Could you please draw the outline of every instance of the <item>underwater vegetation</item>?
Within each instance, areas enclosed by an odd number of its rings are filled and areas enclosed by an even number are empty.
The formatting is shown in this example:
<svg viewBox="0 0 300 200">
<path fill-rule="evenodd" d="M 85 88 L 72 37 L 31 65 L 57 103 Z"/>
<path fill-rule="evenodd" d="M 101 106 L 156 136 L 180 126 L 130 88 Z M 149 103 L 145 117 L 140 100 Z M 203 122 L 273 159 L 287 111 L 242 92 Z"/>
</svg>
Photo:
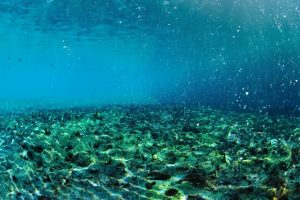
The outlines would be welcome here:
<svg viewBox="0 0 300 200">
<path fill-rule="evenodd" d="M 292 118 L 281 116 L 276 117 L 247 113 L 242 114 L 234 112 L 218 110 L 205 107 L 155 106 L 110 106 L 99 108 L 83 108 L 48 110 L 37 110 L 21 114 L 1 115 L 0 125 L 1 129 L 0 176 L 1 185 L 0 192 L 1 199 L 190 199 L 266 199 L 295 200 L 299 199 L 300 171 L 300 137 L 299 118 Z"/>
</svg>

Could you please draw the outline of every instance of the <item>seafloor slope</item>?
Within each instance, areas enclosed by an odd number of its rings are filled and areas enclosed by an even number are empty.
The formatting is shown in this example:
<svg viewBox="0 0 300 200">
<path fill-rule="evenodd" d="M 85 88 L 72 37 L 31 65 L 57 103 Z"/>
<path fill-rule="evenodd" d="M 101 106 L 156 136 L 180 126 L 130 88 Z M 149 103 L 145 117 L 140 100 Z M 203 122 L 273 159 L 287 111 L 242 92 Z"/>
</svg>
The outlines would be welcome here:
<svg viewBox="0 0 300 200">
<path fill-rule="evenodd" d="M 300 119 L 249 114 L 241 114 L 198 107 L 189 108 L 177 107 L 157 107 L 153 106 L 125 107 L 115 107 L 56 110 L 43 110 L 35 111 L 25 114 L 2 114 L 0 118 L 0 199 L 135 199 L 187 199 L 191 200 L 214 199 L 250 199 L 295 200 L 300 198 Z"/>
</svg>

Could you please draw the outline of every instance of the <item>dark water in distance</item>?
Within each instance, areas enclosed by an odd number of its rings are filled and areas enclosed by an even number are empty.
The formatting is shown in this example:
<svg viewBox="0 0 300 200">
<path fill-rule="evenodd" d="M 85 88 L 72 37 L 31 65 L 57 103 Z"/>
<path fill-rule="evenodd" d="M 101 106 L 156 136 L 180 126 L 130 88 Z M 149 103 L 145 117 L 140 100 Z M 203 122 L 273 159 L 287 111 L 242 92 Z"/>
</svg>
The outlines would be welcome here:
<svg viewBox="0 0 300 200">
<path fill-rule="evenodd" d="M 267 0 L 157 0 L 1 0 L 0 5 L 0 100 L 6 102 L 37 102 L 41 104 L 48 101 L 54 102 L 109 103 L 139 103 L 154 104 L 158 103 L 195 104 L 226 107 L 246 110 L 251 109 L 267 111 L 295 113 L 299 112 L 300 102 L 300 2 L 296 0 L 283 0 L 279 1 Z M 1 104 L 10 105 L 14 103 Z"/>
</svg>

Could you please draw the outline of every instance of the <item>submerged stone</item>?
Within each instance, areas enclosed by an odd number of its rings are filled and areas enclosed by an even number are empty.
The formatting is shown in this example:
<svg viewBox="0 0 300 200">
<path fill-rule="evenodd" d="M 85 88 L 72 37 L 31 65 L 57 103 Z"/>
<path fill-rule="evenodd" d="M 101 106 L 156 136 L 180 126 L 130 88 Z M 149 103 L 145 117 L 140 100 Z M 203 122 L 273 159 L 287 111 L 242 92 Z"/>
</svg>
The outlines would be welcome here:
<svg viewBox="0 0 300 200">
<path fill-rule="evenodd" d="M 169 189 L 165 192 L 166 197 L 167 196 L 176 196 L 174 195 L 178 194 L 178 190 L 173 188 Z"/>
<path fill-rule="evenodd" d="M 197 128 L 187 125 L 186 125 L 182 128 L 182 132 L 191 132 L 196 134 L 200 132 Z"/>
<path fill-rule="evenodd" d="M 147 179 L 152 180 L 167 180 L 171 178 L 172 177 L 168 174 L 162 172 L 154 171 L 150 173 L 146 176 Z"/>
<path fill-rule="evenodd" d="M 65 161 L 73 163 L 81 167 L 85 167 L 91 164 L 92 160 L 91 162 L 90 156 L 84 153 L 78 153 L 74 154 L 72 153 L 68 153 L 66 157 L 65 156 Z"/>
<path fill-rule="evenodd" d="M 185 181 L 190 182 L 193 186 L 203 188 L 201 187 L 206 187 L 207 185 L 208 176 L 204 170 L 199 169 L 196 169 L 189 171 L 187 174 L 181 181 Z"/>
<path fill-rule="evenodd" d="M 148 189 L 152 189 L 153 187 L 156 183 L 157 182 L 148 182 L 145 184 L 145 188 Z"/>
<path fill-rule="evenodd" d="M 110 108 L 101 112 L 105 117 L 101 120 L 94 118 L 95 110 L 40 112 L 36 115 L 32 114 L 29 121 L 27 115 L 15 117 L 11 120 L 0 117 L 0 127 L 10 126 L 10 129 L 4 128 L 0 135 L 1 150 L 0 155 L 0 168 L 3 172 L 0 181 L 5 184 L 0 185 L 0 198 L 17 199 L 16 192 L 10 190 L 9 186 L 17 187 L 22 194 L 19 198 L 28 199 L 42 197 L 54 199 L 82 198 L 116 199 L 120 196 L 127 199 L 179 199 L 185 198 L 189 200 L 218 199 L 270 199 L 275 198 L 279 200 L 290 199 L 299 199 L 299 153 L 298 136 L 284 128 L 289 126 L 282 126 L 279 133 L 268 132 L 271 127 L 263 127 L 263 132 L 255 132 L 254 126 L 262 120 L 259 115 L 249 114 L 226 113 L 202 108 L 186 108 L 185 116 L 175 108 L 149 107 L 134 107 L 132 114 L 126 107 Z M 277 129 L 278 124 L 299 123 L 298 121 L 288 122 L 290 118 L 265 126 L 272 126 Z M 60 119 L 64 112 L 69 112 L 67 121 L 62 122 Z M 46 135 L 43 127 L 51 127 L 51 134 Z M 199 116 L 208 120 L 201 123 L 199 117 L 193 116 Z M 299 130 L 294 132 L 299 135 Z"/>
</svg>

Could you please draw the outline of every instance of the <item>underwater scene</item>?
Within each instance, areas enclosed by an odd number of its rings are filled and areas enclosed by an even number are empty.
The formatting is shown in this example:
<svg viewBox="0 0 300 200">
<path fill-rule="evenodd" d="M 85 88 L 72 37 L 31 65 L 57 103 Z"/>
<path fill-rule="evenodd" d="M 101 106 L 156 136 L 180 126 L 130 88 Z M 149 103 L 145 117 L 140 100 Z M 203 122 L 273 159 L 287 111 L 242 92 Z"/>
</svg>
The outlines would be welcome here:
<svg viewBox="0 0 300 200">
<path fill-rule="evenodd" d="M 196 200 L 300 200 L 300 0 L 0 0 L 0 200 Z"/>
</svg>

